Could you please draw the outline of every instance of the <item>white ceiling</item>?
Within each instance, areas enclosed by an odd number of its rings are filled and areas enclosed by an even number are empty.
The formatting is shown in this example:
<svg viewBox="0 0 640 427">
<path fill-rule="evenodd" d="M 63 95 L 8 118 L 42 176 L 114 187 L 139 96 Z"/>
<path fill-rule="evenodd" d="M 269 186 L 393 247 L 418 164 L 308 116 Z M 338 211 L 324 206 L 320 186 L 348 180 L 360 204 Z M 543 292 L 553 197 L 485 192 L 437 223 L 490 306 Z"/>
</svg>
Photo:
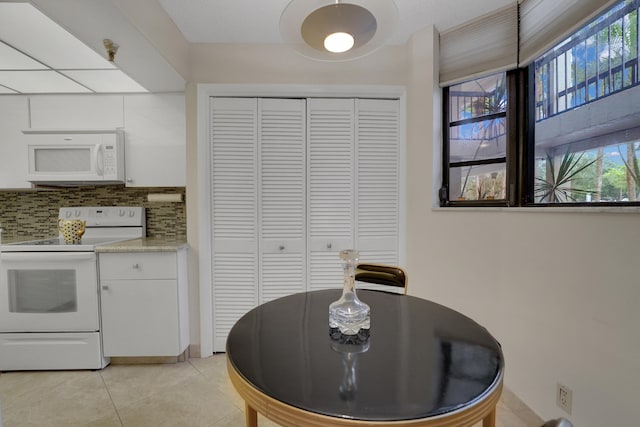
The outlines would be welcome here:
<svg viewBox="0 0 640 427">
<path fill-rule="evenodd" d="M 132 78 L 151 92 L 183 90 L 185 81 L 189 74 L 188 43 L 222 43 L 277 44 L 284 43 L 280 31 L 280 17 L 290 0 L 123 0 L 0 0 L 0 5 L 7 7 L 14 1 L 33 5 L 101 57 L 101 65 L 95 66 L 89 62 L 71 65 L 53 64 L 61 59 L 78 59 L 78 46 L 52 55 L 51 40 L 59 41 L 63 36 L 43 36 L 42 26 L 2 13 L 0 21 L 0 56 L 0 73 L 5 77 L 0 83 L 0 93 L 103 92 L 115 92 L 132 90 L 115 87 L 118 79 L 103 77 L 104 72 L 123 72 L 123 79 Z M 519 0 L 395 0 L 398 10 L 398 25 L 386 44 L 403 46 L 415 32 L 432 25 L 441 32 L 510 4 Z M 103 38 L 111 38 L 121 46 L 116 57 L 115 67 L 104 60 Z M 322 7 L 336 0 L 298 0 Z M 26 31 L 20 36 L 1 35 L 10 28 Z M 19 56 L 28 51 L 33 53 L 38 46 L 42 47 L 43 56 L 32 53 L 29 57 Z M 367 2 L 379 3 L 387 0 L 350 0 L 366 6 Z M 71 83 L 53 89 L 48 85 L 64 80 Z M 155 38 L 146 37 L 152 33 Z"/>
<path fill-rule="evenodd" d="M 190 43 L 282 43 L 279 28 L 280 16 L 290 0 L 157 0 Z M 429 25 L 434 25 L 440 32 L 502 7 L 516 2 L 516 0 L 395 0 L 399 15 L 399 26 L 387 44 L 397 45 L 406 43 L 410 36 L 417 31 Z M 324 3 L 329 4 L 333 0 L 328 0 Z"/>
</svg>

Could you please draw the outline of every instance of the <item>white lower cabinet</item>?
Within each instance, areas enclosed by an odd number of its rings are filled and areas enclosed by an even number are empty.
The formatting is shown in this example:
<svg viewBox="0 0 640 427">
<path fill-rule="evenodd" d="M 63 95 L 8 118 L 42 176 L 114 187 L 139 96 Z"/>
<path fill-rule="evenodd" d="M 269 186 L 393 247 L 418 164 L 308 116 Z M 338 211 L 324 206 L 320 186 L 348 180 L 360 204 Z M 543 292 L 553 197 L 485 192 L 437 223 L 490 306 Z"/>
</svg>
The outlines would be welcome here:
<svg viewBox="0 0 640 427">
<path fill-rule="evenodd" d="M 178 249 L 177 251 L 163 252 L 99 253 L 102 332 L 104 355 L 108 357 L 132 357 L 177 356 L 184 352 L 189 343 L 188 308 L 188 297 L 186 275 L 186 249 Z"/>
</svg>

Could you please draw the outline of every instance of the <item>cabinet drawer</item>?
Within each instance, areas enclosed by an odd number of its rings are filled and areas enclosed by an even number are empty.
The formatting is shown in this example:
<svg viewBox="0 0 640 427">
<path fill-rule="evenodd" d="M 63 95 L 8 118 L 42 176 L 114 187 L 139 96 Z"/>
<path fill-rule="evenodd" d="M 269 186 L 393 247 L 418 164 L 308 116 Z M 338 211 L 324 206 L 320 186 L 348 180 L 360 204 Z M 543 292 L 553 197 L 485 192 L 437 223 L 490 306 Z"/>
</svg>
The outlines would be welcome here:
<svg viewBox="0 0 640 427">
<path fill-rule="evenodd" d="M 99 253 L 100 279 L 114 280 L 131 279 L 177 279 L 176 254 L 171 252 L 137 253 Z"/>
</svg>

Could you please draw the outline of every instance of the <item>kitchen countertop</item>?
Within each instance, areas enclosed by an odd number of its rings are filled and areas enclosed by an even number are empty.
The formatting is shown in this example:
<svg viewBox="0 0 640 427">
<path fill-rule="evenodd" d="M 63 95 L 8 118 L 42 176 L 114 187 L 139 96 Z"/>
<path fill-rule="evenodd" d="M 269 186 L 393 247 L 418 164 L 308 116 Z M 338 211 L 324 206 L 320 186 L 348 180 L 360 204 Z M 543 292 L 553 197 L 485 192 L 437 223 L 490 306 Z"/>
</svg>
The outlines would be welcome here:
<svg viewBox="0 0 640 427">
<path fill-rule="evenodd" d="M 188 247 L 188 243 L 183 239 L 172 240 L 160 238 L 139 238 L 130 240 L 116 242 L 108 244 L 96 246 L 96 252 L 99 253 L 135 252 L 165 252 L 176 251 L 180 249 Z"/>
</svg>

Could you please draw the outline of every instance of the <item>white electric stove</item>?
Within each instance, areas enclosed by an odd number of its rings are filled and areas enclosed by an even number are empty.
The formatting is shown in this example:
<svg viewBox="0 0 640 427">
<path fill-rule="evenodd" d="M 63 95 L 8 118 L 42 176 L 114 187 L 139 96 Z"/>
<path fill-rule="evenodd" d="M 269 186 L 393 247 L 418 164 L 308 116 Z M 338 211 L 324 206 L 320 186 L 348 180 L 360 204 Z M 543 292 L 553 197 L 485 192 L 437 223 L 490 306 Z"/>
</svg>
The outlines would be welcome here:
<svg viewBox="0 0 640 427">
<path fill-rule="evenodd" d="M 58 218 L 86 220 L 86 232 L 78 244 L 66 244 L 61 237 L 0 245 L 0 303 L 0 322 L 0 370 L 102 369 L 110 361 L 103 357 L 100 329 L 99 303 L 96 246 L 146 236 L 146 221 L 144 207 L 69 207 L 60 209 Z"/>
</svg>

